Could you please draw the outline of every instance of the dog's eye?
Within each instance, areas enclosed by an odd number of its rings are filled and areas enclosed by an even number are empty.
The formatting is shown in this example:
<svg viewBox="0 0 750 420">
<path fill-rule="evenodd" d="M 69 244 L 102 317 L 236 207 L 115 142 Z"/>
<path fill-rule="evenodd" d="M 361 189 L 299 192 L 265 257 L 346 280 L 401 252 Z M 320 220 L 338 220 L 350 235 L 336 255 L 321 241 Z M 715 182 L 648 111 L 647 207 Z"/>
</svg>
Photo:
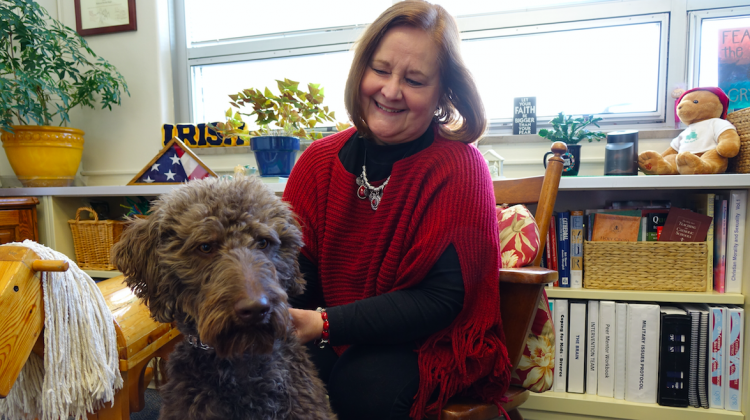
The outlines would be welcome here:
<svg viewBox="0 0 750 420">
<path fill-rule="evenodd" d="M 268 247 L 269 241 L 266 239 L 258 239 L 256 242 L 257 245 L 255 246 L 259 249 L 264 249 Z"/>
<path fill-rule="evenodd" d="M 694 100 L 693 103 L 697 104 L 700 102 L 698 100 Z"/>
<path fill-rule="evenodd" d="M 208 243 L 204 243 L 200 245 L 199 244 L 198 250 L 202 252 L 207 254 L 212 252 L 213 251 L 213 247 L 212 244 Z"/>
</svg>

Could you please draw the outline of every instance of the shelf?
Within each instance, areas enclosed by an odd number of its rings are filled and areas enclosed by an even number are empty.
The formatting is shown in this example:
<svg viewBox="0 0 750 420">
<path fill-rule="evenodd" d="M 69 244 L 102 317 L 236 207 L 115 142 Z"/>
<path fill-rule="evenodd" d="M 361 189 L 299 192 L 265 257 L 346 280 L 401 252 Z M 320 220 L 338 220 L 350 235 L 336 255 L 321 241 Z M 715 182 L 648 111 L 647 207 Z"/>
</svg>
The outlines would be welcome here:
<svg viewBox="0 0 750 420">
<path fill-rule="evenodd" d="M 593 300 L 638 301 L 661 302 L 697 303 L 720 304 L 735 304 L 740 305 L 744 304 L 745 297 L 741 294 L 709 292 L 689 292 L 655 291 L 619 290 L 597 289 L 575 289 L 555 287 L 545 289 L 549 298 Z"/>
<path fill-rule="evenodd" d="M 559 191 L 589 190 L 618 190 L 681 189 L 741 189 L 750 188 L 750 174 L 713 174 L 711 175 L 670 175 L 648 176 L 644 175 L 638 176 L 591 176 L 561 177 Z"/>
<path fill-rule="evenodd" d="M 666 420 L 670 419 L 689 420 L 704 420 L 708 418 L 712 420 L 735 419 L 744 419 L 743 413 L 717 409 L 712 409 L 673 407 L 662 406 L 655 404 L 632 403 L 627 401 L 593 395 L 551 392 L 540 394 L 531 393 L 529 399 L 520 407 L 523 412 L 530 410 L 536 412 L 565 413 L 580 416 L 634 420 L 651 419 Z M 530 418 L 548 418 L 542 415 L 537 416 L 529 415 Z"/>
<path fill-rule="evenodd" d="M 122 186 L 98 186 L 76 187 L 54 187 L 32 188 L 0 188 L 0 197 L 17 196 L 42 196 L 65 197 L 86 197 L 131 196 L 157 196 L 170 191 L 183 184 L 178 183 L 173 185 L 144 185 Z M 278 182 L 278 178 L 273 177 L 273 182 L 264 182 L 274 193 L 278 194 L 283 193 L 286 182 Z"/>
<path fill-rule="evenodd" d="M 93 278 L 97 278 L 108 279 L 122 275 L 121 271 L 113 270 L 109 271 L 103 270 L 82 270 L 86 273 Z"/>
</svg>

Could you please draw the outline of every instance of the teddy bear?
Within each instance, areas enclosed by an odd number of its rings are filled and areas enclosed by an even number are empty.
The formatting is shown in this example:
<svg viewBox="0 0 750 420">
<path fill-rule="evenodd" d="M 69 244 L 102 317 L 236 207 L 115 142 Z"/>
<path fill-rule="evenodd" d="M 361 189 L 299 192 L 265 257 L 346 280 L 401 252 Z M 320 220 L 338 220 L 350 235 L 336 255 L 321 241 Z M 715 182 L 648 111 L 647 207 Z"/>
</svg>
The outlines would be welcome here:
<svg viewBox="0 0 750 420">
<path fill-rule="evenodd" d="M 676 112 L 680 120 L 689 126 L 679 136 L 672 140 L 668 149 L 661 154 L 651 150 L 640 153 L 638 157 L 639 168 L 645 173 L 651 175 L 704 174 L 717 174 L 726 172 L 728 159 L 738 155 L 740 147 L 740 139 L 735 127 L 726 120 L 729 97 L 718 87 L 699 87 L 684 92 L 677 101 Z"/>
</svg>

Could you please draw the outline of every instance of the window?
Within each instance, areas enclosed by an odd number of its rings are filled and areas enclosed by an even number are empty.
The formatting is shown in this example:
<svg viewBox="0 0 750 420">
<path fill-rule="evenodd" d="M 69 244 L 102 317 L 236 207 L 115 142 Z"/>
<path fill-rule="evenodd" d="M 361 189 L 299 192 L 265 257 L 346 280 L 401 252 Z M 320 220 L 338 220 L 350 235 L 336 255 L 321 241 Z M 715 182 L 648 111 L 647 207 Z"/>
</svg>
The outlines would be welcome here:
<svg viewBox="0 0 750 420">
<path fill-rule="evenodd" d="M 718 86 L 728 94 L 730 101 L 729 110 L 750 107 L 750 7 L 697 11 L 690 14 L 691 36 L 691 45 L 690 50 L 695 52 L 690 61 L 695 64 L 691 67 L 690 87 L 703 86 Z"/>
<path fill-rule="evenodd" d="M 664 118 L 662 102 L 665 73 L 665 56 L 668 15 L 663 14 L 651 16 L 600 20 L 472 32 L 464 35 L 462 50 L 466 62 L 479 86 L 488 115 L 494 123 L 508 122 L 512 113 L 513 97 L 536 96 L 537 114 L 541 121 L 562 111 L 568 114 L 594 114 L 614 120 L 660 120 Z"/>
<path fill-rule="evenodd" d="M 716 43 L 719 28 L 750 27 L 750 7 L 725 8 L 744 0 L 722 0 L 723 9 L 713 9 L 715 0 L 529 0 L 525 2 L 466 0 L 435 0 L 456 17 L 461 31 L 463 56 L 481 91 L 493 132 L 509 131 L 514 97 L 536 96 L 537 115 L 541 124 L 561 111 L 572 115 L 593 114 L 604 118 L 604 124 L 647 124 L 665 126 L 674 117 L 666 90 L 679 86 L 716 85 L 718 47 Z M 291 1 L 285 9 L 292 10 L 297 18 L 286 18 L 270 4 L 229 0 L 214 1 L 186 0 L 175 2 L 175 87 L 178 118 L 195 122 L 220 120 L 229 105 L 227 94 L 249 87 L 275 87 L 274 80 L 286 77 L 304 83 L 320 83 L 326 90 L 326 102 L 342 120 L 345 116 L 343 90 L 353 54 L 350 49 L 368 23 L 396 0 L 376 0 L 355 3 L 349 0 Z M 688 22 L 691 46 L 685 45 Z"/>
</svg>

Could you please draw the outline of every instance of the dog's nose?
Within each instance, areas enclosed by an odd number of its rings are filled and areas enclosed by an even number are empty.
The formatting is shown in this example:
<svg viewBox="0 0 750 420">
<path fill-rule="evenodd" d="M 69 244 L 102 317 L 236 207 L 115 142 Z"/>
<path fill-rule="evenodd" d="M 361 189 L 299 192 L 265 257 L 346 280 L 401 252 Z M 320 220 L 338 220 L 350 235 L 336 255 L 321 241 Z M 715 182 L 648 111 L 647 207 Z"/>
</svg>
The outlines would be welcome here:
<svg viewBox="0 0 750 420">
<path fill-rule="evenodd" d="M 270 306 L 266 296 L 261 296 L 257 299 L 240 299 L 235 305 L 235 312 L 240 319 L 245 322 L 259 322 L 267 315 L 270 310 Z"/>
</svg>

